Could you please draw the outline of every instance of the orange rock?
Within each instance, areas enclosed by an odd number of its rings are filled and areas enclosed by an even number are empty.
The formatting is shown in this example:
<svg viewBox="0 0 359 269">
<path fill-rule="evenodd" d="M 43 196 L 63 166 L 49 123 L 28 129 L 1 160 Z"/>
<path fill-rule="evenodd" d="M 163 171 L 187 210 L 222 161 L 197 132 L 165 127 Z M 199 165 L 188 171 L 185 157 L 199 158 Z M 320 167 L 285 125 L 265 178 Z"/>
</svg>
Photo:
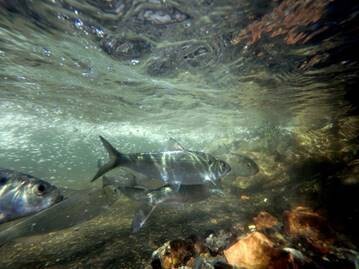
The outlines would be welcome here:
<svg viewBox="0 0 359 269">
<path fill-rule="evenodd" d="M 277 226 L 278 222 L 277 218 L 276 218 L 270 214 L 264 211 L 261 211 L 257 216 L 253 218 L 253 220 L 257 230 L 262 230 L 266 228 L 273 228 L 276 224 Z"/>
<path fill-rule="evenodd" d="M 286 233 L 294 237 L 302 237 L 306 239 L 311 245 L 319 251 L 323 253 L 328 253 L 332 244 L 333 244 L 335 240 L 335 236 L 333 231 L 328 224 L 325 218 L 316 212 L 315 212 L 309 208 L 300 206 L 284 213 L 284 221 Z"/>
<path fill-rule="evenodd" d="M 224 251 L 224 255 L 226 258 L 228 263 L 232 265 L 240 268 L 253 269 L 285 269 L 292 268 L 294 269 L 301 268 L 293 256 L 289 253 L 278 248 L 276 248 L 273 242 L 263 234 L 259 232 L 254 232 L 249 234 L 242 238 L 233 245 Z"/>
<path fill-rule="evenodd" d="M 305 27 L 311 24 L 316 23 L 325 16 L 325 12 L 326 8 L 331 1 L 326 0 L 308 1 L 284 0 L 275 8 L 269 13 L 250 24 L 239 32 L 231 41 L 233 45 L 245 42 L 248 44 L 253 44 L 260 40 L 263 35 L 266 34 L 273 38 L 279 36 L 281 36 L 288 45 L 300 43 L 304 44 L 321 32 L 326 30 L 325 26 L 322 27 L 310 34 L 304 31 Z"/>
<path fill-rule="evenodd" d="M 272 241 L 271 241 L 263 234 L 258 232 L 254 232 L 249 234 L 242 238 L 233 245 L 224 251 L 224 254 L 228 262 L 232 265 L 240 267 L 251 268 L 255 269 L 268 268 L 273 255 L 276 250 Z"/>
<path fill-rule="evenodd" d="M 165 255 L 162 259 L 161 264 L 162 268 L 165 269 L 172 269 L 173 267 L 173 261 L 170 255 Z"/>
<path fill-rule="evenodd" d="M 173 266 L 176 267 L 181 266 L 179 265 L 184 265 L 185 263 L 186 258 L 191 257 L 193 253 L 193 246 L 189 243 L 183 240 L 179 239 L 175 240 L 170 241 L 170 254 Z"/>
</svg>

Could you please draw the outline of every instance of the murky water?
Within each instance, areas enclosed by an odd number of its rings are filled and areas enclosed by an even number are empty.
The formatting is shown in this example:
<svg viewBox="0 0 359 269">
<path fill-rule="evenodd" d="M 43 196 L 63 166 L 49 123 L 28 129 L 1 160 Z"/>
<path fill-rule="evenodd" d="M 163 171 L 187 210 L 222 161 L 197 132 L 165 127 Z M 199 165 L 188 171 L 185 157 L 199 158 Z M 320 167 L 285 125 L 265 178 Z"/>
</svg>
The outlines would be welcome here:
<svg viewBox="0 0 359 269">
<path fill-rule="evenodd" d="M 129 229 L 134 211 L 133 202 L 122 197 L 111 210 L 73 230 L 68 229 L 38 238 L 29 237 L 1 248 L 0 268 L 140 268 L 149 261 L 151 252 L 168 239 L 247 223 L 261 209 L 277 214 L 297 204 L 308 204 L 325 210 L 330 221 L 353 242 L 357 243 L 358 208 L 355 199 L 358 189 L 358 107 L 354 95 L 358 79 L 358 59 L 355 52 L 358 45 L 358 4 L 354 1 L 343 2 L 322 0 L 311 3 L 304 1 L 218 1 L 146 0 L 130 1 L 71 0 L 55 1 L 12 1 L 2 0 L 0 7 L 0 166 L 29 173 L 48 180 L 58 186 L 81 190 L 101 187 L 101 183 L 89 183 L 97 168 L 97 160 L 108 158 L 97 136 L 103 135 L 124 153 L 162 150 L 171 136 L 187 148 L 211 153 L 229 162 L 234 172 L 223 180 L 225 197 L 212 197 L 209 202 L 201 203 L 182 210 L 162 209 L 138 236 L 131 234 Z M 238 177 L 235 154 L 243 154 L 253 159 L 259 167 L 259 173 L 250 177 Z M 42 243 L 41 250 L 35 249 L 37 240 Z M 249 202 L 242 199 L 243 195 L 251 198 Z"/>
</svg>

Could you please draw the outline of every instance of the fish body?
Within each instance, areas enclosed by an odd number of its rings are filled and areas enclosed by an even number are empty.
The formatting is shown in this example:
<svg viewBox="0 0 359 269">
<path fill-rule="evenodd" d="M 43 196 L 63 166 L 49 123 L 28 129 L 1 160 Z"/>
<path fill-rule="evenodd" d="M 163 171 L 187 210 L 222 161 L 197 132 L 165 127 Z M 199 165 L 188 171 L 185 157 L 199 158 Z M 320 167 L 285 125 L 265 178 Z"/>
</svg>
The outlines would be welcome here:
<svg viewBox="0 0 359 269">
<path fill-rule="evenodd" d="M 208 185 L 202 184 L 198 185 L 181 185 L 177 192 L 171 185 L 164 186 L 155 190 L 148 192 L 146 196 L 147 203 L 152 206 L 162 203 L 169 204 L 176 204 L 193 203 L 205 200 L 211 195 L 211 190 Z"/>
<path fill-rule="evenodd" d="M 0 169 L 0 223 L 5 222 L 32 214 L 33 214 L 49 207 L 62 200 L 62 196 L 60 192 L 56 187 L 45 181 L 30 175 L 7 169 Z"/>
<path fill-rule="evenodd" d="M 226 175 L 230 172 L 231 168 L 226 162 L 219 160 L 207 153 L 187 150 L 178 144 L 176 149 L 160 152 L 138 153 L 123 154 L 118 151 L 107 141 L 102 137 L 100 137 L 103 144 L 110 156 L 110 161 L 101 167 L 100 168 L 92 180 L 93 181 L 114 168 L 121 166 L 140 173 L 150 178 L 163 180 L 162 181 L 167 184 L 178 185 L 196 185 L 208 182 L 214 183 L 219 179 Z"/>
<path fill-rule="evenodd" d="M 107 187 L 111 186 L 118 190 L 130 199 L 140 202 L 141 206 L 140 210 L 135 215 L 132 224 L 133 232 L 137 232 L 142 228 L 153 212 L 159 205 L 183 205 L 187 203 L 193 203 L 205 200 L 213 194 L 218 194 L 223 195 L 223 192 L 217 188 L 213 188 L 213 184 L 184 185 L 180 185 L 178 189 L 171 185 L 167 184 L 155 189 L 148 189 L 143 186 L 136 184 L 136 178 L 132 176 L 132 180 L 133 185 L 127 185 L 123 183 L 123 178 L 105 177 L 104 175 L 103 180 L 103 186 Z M 150 211 L 146 214 L 144 212 L 144 207 L 151 207 Z"/>
<path fill-rule="evenodd" d="M 233 171 L 236 176 L 247 177 L 255 175 L 259 172 L 259 168 L 255 161 L 248 157 L 244 155 L 238 154 L 233 154 L 233 162 L 235 163 L 235 167 L 234 171 Z"/>
<path fill-rule="evenodd" d="M 221 191 L 217 188 L 214 188 L 208 184 L 190 185 L 181 185 L 177 191 L 172 185 L 167 184 L 157 188 L 150 188 L 137 184 L 137 177 L 128 173 L 126 175 L 122 175 L 119 177 L 112 177 L 102 176 L 103 185 L 103 189 L 110 186 L 116 189 L 126 196 L 131 199 L 145 204 L 149 206 L 154 206 L 158 204 L 175 204 L 192 203 L 202 201 L 208 198 L 212 194 Z"/>
<path fill-rule="evenodd" d="M 178 190 L 170 185 L 166 185 L 154 190 L 147 191 L 143 192 L 143 202 L 147 205 L 151 207 L 150 211 L 146 215 L 142 208 L 135 214 L 132 224 L 132 232 L 138 232 L 142 228 L 153 212 L 159 205 L 184 205 L 187 203 L 192 203 L 202 201 L 207 199 L 212 194 L 223 194 L 222 190 L 215 188 L 216 189 L 210 188 L 209 184 L 201 184 L 197 185 L 180 185 Z M 140 189 L 137 189 L 136 196 L 137 200 L 139 197 Z M 124 194 L 130 187 L 126 188 L 121 190 Z"/>
<path fill-rule="evenodd" d="M 63 196 L 64 196 L 63 200 L 39 212 L 17 220 L 0 225 L 0 254 L 1 252 L 1 247 L 8 242 L 18 238 L 47 233 L 66 229 L 85 222 L 92 219 L 97 216 L 112 209 L 111 205 L 116 201 L 117 196 L 112 193 L 110 198 L 104 191 L 104 189 L 98 188 L 75 190 L 65 188 L 67 189 L 60 189 Z"/>
<path fill-rule="evenodd" d="M 202 201 L 206 199 L 214 192 L 208 185 L 204 184 L 198 185 L 181 185 L 179 189 L 177 190 L 170 185 L 166 185 L 156 189 L 149 190 L 141 186 L 119 186 L 120 191 L 128 197 L 134 200 L 142 202 L 149 206 L 156 206 L 160 204 L 165 204 L 170 205 L 177 204 L 192 203 Z"/>
</svg>

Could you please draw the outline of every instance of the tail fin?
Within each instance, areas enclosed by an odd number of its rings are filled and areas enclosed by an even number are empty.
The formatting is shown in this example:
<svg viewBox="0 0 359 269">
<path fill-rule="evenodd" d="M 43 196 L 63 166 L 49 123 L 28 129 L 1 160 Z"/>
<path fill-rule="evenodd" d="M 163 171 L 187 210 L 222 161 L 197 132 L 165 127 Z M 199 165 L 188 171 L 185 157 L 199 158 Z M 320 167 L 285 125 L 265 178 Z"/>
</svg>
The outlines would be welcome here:
<svg viewBox="0 0 359 269">
<path fill-rule="evenodd" d="M 107 172 L 120 165 L 121 165 L 121 163 L 125 158 L 125 156 L 114 148 L 110 143 L 101 136 L 100 137 L 100 138 L 104 146 L 108 153 L 110 158 L 109 162 L 108 162 L 101 166 L 96 174 L 91 181 L 92 182 Z"/>
</svg>

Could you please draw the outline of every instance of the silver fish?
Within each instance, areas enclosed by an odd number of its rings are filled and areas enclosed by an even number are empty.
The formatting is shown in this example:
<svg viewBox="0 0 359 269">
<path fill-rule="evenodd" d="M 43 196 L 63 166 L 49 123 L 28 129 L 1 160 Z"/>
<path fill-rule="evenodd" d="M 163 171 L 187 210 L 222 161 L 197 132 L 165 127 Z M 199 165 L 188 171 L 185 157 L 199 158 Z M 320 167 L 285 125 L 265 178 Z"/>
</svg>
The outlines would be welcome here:
<svg viewBox="0 0 359 269">
<path fill-rule="evenodd" d="M 223 195 L 223 192 L 218 187 L 214 188 L 211 184 L 188 185 L 180 185 L 178 190 L 171 185 L 165 185 L 155 189 L 149 189 L 136 183 L 136 177 L 126 176 L 126 178 L 131 177 L 131 183 L 128 184 L 124 183 L 124 178 L 107 177 L 103 176 L 103 187 L 113 186 L 116 190 L 117 189 L 126 196 L 131 199 L 141 203 L 141 209 L 136 213 L 132 223 L 133 232 L 137 232 L 142 228 L 153 212 L 159 205 L 183 205 L 187 203 L 193 203 L 205 200 L 213 194 Z M 150 210 L 146 215 L 143 210 L 142 207 L 150 207 Z"/>
<path fill-rule="evenodd" d="M 135 215 L 132 224 L 132 231 L 135 233 L 139 231 L 142 228 L 153 212 L 159 205 L 180 205 L 184 206 L 185 203 L 193 203 L 205 200 L 211 196 L 209 195 L 216 194 L 223 195 L 223 192 L 218 188 L 212 188 L 207 184 L 202 184 L 198 185 L 180 185 L 178 190 L 170 185 L 166 185 L 155 190 L 145 191 L 145 196 L 143 201 L 147 205 L 151 207 L 151 210 L 145 215 L 143 210 L 141 208 Z M 137 187 L 136 194 L 137 200 L 141 191 L 139 187 Z M 126 191 L 123 187 L 121 191 L 128 194 L 129 186 Z"/>
<path fill-rule="evenodd" d="M 56 187 L 45 181 L 27 174 L 22 173 L 7 169 L 0 169 L 0 223 L 5 222 L 32 214 L 33 214 L 49 207 L 62 200 L 62 196 L 60 192 Z"/>
<path fill-rule="evenodd" d="M 226 175 L 230 172 L 231 168 L 226 162 L 219 160 L 207 153 L 187 150 L 172 139 L 177 148 L 162 152 L 142 153 L 135 153 L 125 154 L 118 151 L 106 140 L 100 136 L 102 142 L 109 154 L 110 161 L 102 166 L 95 175 L 92 180 L 93 181 L 106 173 L 116 167 L 125 167 L 142 174 L 150 178 L 159 179 L 168 184 L 179 186 L 182 185 L 196 185 L 208 182 L 214 183 L 218 180 Z"/>
<path fill-rule="evenodd" d="M 111 209 L 111 205 L 116 201 L 116 194 L 109 193 L 105 193 L 103 189 L 95 188 L 97 189 L 85 189 L 79 190 L 61 189 L 64 199 L 56 204 L 37 213 L 11 222 L 0 224 L 0 247 L 8 242 L 18 238 L 57 231 L 78 225 L 106 212 Z"/>
<path fill-rule="evenodd" d="M 149 190 L 142 186 L 125 186 L 119 187 L 120 191 L 130 198 L 135 200 L 144 202 L 147 205 L 153 207 L 159 204 L 174 205 L 188 203 L 193 203 L 205 200 L 213 193 L 220 193 L 222 190 L 215 188 L 211 188 L 206 184 L 201 184 L 199 185 L 181 185 L 179 189 L 175 190 L 172 185 L 165 185 L 159 188 L 155 189 Z"/>
</svg>

